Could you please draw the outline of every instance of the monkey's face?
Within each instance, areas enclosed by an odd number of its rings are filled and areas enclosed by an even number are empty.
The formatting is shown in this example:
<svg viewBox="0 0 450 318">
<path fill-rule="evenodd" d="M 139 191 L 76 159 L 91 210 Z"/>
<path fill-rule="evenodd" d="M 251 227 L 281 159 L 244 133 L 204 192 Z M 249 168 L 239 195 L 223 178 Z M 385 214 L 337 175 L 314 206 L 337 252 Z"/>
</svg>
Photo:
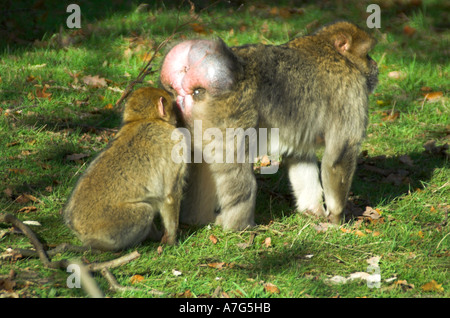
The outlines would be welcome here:
<svg viewBox="0 0 450 318">
<path fill-rule="evenodd" d="M 230 56 L 225 53 L 226 47 L 224 43 L 220 41 L 200 40 L 191 40 L 182 42 L 171 49 L 165 58 L 161 71 L 161 81 L 164 87 L 176 96 L 176 102 L 185 119 L 189 121 L 192 118 L 193 108 L 197 106 L 200 101 L 219 95 L 224 91 L 229 90 L 235 82 L 232 69 L 234 62 Z"/>
<path fill-rule="evenodd" d="M 374 90 L 378 82 L 378 70 L 377 63 L 368 55 L 367 54 L 368 67 L 368 71 L 366 74 L 367 86 L 370 93 Z"/>
</svg>

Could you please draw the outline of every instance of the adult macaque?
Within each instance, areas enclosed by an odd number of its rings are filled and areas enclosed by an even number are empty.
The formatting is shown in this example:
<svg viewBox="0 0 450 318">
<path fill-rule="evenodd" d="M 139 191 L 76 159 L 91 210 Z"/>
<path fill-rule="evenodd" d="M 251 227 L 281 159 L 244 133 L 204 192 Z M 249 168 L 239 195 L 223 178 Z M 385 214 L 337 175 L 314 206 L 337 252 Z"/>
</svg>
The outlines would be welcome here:
<svg viewBox="0 0 450 318">
<path fill-rule="evenodd" d="M 177 95 L 177 103 L 182 112 L 186 126 L 195 134 L 194 124 L 197 120 L 202 122 L 202 134 L 208 127 L 217 127 L 223 130 L 229 127 L 236 128 L 266 127 L 279 129 L 279 148 L 271 150 L 283 155 L 286 163 L 298 210 L 311 212 L 319 216 L 327 216 L 334 224 L 340 221 L 354 173 L 356 160 L 368 121 L 368 94 L 375 88 L 378 73 L 377 66 L 368 54 L 375 44 L 375 39 L 355 25 L 348 22 L 338 22 L 321 28 L 314 34 L 298 38 L 279 46 L 256 44 L 230 48 L 221 40 L 189 40 L 176 45 L 166 56 L 161 71 L 161 81 L 165 88 Z M 209 222 L 215 220 L 226 229 L 238 230 L 254 224 L 256 185 L 251 163 L 201 163 L 194 166 L 182 214 L 182 219 L 195 223 Z M 315 152 L 321 145 L 325 146 L 321 167 L 321 183 Z M 220 214 L 215 215 L 215 209 L 220 209 Z"/>
<path fill-rule="evenodd" d="M 84 244 L 100 250 L 119 250 L 136 244 L 149 237 L 155 238 L 160 236 L 153 222 L 155 216 L 160 212 L 166 232 L 162 240 L 170 244 L 175 243 L 179 216 L 179 210 L 186 167 L 185 163 L 174 163 L 171 157 L 172 148 L 178 142 L 171 137 L 175 135 L 182 139 L 181 133 L 175 131 L 176 123 L 174 104 L 170 95 L 165 90 L 147 87 L 136 90 L 127 101 L 123 115 L 123 125 L 109 146 L 93 161 L 79 180 L 72 193 L 64 210 L 64 220 Z"/>
</svg>

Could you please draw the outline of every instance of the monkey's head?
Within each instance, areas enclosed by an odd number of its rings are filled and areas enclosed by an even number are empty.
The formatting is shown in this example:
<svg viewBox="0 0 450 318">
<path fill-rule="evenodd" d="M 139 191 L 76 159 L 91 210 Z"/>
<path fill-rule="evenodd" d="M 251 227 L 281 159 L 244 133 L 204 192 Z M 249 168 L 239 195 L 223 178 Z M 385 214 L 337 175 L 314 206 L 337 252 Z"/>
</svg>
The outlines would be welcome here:
<svg viewBox="0 0 450 318">
<path fill-rule="evenodd" d="M 236 57 L 225 44 L 221 39 L 215 41 L 211 40 L 190 40 L 182 42 L 172 48 L 166 56 L 161 69 L 161 81 L 165 89 L 176 95 L 176 102 L 185 119 L 190 120 L 194 105 L 201 101 L 209 100 L 218 96 L 232 89 L 237 80 L 236 76 L 241 69 Z"/>
<path fill-rule="evenodd" d="M 169 93 L 162 89 L 150 87 L 144 87 L 136 90 L 127 100 L 123 114 L 123 123 L 127 123 L 139 120 L 157 119 L 161 119 L 174 125 L 176 124 L 176 118 L 173 99 Z"/>
<path fill-rule="evenodd" d="M 338 52 L 357 67 L 366 77 L 368 90 L 372 93 L 378 81 L 378 68 L 376 62 L 367 54 L 372 50 L 376 43 L 376 39 L 355 24 L 345 21 L 340 21 L 323 27 L 316 31 L 313 36 L 319 37 L 323 41 L 328 43 L 335 47 Z"/>
</svg>

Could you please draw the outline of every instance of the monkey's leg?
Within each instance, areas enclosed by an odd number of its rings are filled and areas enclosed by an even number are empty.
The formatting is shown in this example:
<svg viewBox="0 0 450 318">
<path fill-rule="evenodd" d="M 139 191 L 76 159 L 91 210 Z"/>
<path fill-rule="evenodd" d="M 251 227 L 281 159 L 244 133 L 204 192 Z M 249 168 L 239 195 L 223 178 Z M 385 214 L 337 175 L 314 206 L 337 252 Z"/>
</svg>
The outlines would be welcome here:
<svg viewBox="0 0 450 318">
<path fill-rule="evenodd" d="M 216 187 L 209 165 L 206 163 L 193 163 L 189 165 L 188 182 L 187 189 L 181 203 L 180 218 L 180 222 L 188 224 L 206 224 L 214 222 L 216 217 L 215 211 L 217 207 Z"/>
<path fill-rule="evenodd" d="M 320 183 L 319 174 L 319 169 L 316 157 L 313 155 L 305 159 L 300 159 L 293 157 L 287 159 L 288 172 L 290 181 L 296 201 L 296 206 L 299 211 L 302 212 L 312 213 L 320 217 L 325 217 L 326 215 L 323 205 L 323 191 Z"/>
<path fill-rule="evenodd" d="M 241 230 L 255 225 L 254 219 L 254 215 L 257 187 L 256 179 L 251 164 L 224 164 L 216 163 L 210 165 L 216 182 L 217 195 L 221 211 L 216 220 L 216 224 L 220 225 L 226 230 Z"/>
<path fill-rule="evenodd" d="M 322 180 L 326 205 L 327 207 L 328 217 L 332 223 L 336 224 L 340 222 L 342 217 L 342 213 L 346 204 L 348 195 L 356 165 L 357 156 L 359 149 L 359 145 L 351 145 L 347 143 L 340 146 L 332 145 L 326 147 L 322 161 Z"/>
<path fill-rule="evenodd" d="M 89 232 L 80 233 L 80 238 L 84 244 L 96 249 L 114 251 L 124 249 L 137 244 L 148 238 L 154 228 L 153 221 L 155 213 L 152 207 L 146 203 L 128 203 L 109 208 L 108 213 L 106 213 L 100 218 L 95 220 L 95 224 Z"/>
<path fill-rule="evenodd" d="M 162 242 L 172 245 L 176 243 L 176 239 L 179 222 L 179 215 L 180 199 L 182 198 L 170 194 L 166 198 L 163 204 L 160 212 L 165 229 L 165 233 L 162 239 Z"/>
</svg>

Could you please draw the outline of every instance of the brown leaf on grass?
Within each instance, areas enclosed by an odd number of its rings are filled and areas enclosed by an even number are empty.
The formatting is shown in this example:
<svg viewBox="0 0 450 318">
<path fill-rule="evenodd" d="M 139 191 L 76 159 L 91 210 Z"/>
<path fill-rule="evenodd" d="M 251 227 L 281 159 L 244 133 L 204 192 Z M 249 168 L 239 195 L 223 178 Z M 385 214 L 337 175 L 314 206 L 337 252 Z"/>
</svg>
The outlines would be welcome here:
<svg viewBox="0 0 450 318">
<path fill-rule="evenodd" d="M 217 244 L 218 241 L 217 237 L 212 234 L 209 236 L 209 240 L 214 244 Z"/>
<path fill-rule="evenodd" d="M 228 264 L 224 262 L 213 262 L 215 263 L 210 263 L 206 265 L 209 267 L 214 268 L 220 270 L 227 266 Z"/>
<path fill-rule="evenodd" d="M 444 291 L 444 287 L 443 289 L 442 284 L 438 284 L 435 280 L 431 280 L 431 281 L 427 283 L 422 286 L 421 287 L 422 290 L 426 292 L 442 292 Z"/>
<path fill-rule="evenodd" d="M 438 92 L 434 92 L 426 93 L 424 96 L 427 101 L 436 101 L 440 99 L 443 95 L 443 92 L 441 91 L 436 91 Z"/>
<path fill-rule="evenodd" d="M 394 79 L 403 79 L 405 78 L 407 74 L 405 72 L 399 71 L 392 71 L 388 73 L 388 77 Z"/>
<path fill-rule="evenodd" d="M 30 202 L 31 201 L 35 203 L 39 203 L 39 199 L 38 199 L 32 195 L 28 194 L 25 193 L 18 196 L 15 200 L 16 203 L 21 203 L 21 204 Z"/>
<path fill-rule="evenodd" d="M 275 285 L 271 283 L 265 283 L 264 286 L 264 290 L 269 293 L 274 294 L 279 294 L 280 292 L 279 288 Z"/>
<path fill-rule="evenodd" d="M 36 97 L 41 98 L 48 98 L 46 99 L 51 100 L 51 97 L 52 93 L 47 93 L 46 90 L 49 87 L 46 85 L 41 89 L 36 89 Z"/>
<path fill-rule="evenodd" d="M 4 193 L 7 197 L 12 198 L 13 194 L 13 190 L 11 188 L 7 188 L 3 191 Z"/>
<path fill-rule="evenodd" d="M 16 174 L 22 174 L 26 173 L 27 170 L 25 169 L 12 168 L 8 168 L 8 171 Z"/>
<path fill-rule="evenodd" d="M 330 223 L 324 223 L 322 222 L 314 226 L 314 229 L 319 233 L 324 233 L 331 227 L 332 227 L 336 226 Z"/>
<path fill-rule="evenodd" d="M 82 81 L 87 85 L 96 88 L 106 87 L 107 85 L 105 78 L 101 78 L 97 75 L 93 76 L 89 75 L 82 77 Z"/>
<path fill-rule="evenodd" d="M 383 112 L 382 115 L 383 115 L 382 119 L 383 121 L 387 121 L 392 122 L 398 119 L 400 115 L 400 111 L 395 110 L 395 111 L 392 112 L 392 111 Z"/>
<path fill-rule="evenodd" d="M 26 82 L 31 82 L 35 80 L 37 78 L 35 76 L 31 75 L 29 75 L 28 77 L 27 75 Z"/>
<path fill-rule="evenodd" d="M 416 29 L 408 25 L 406 25 L 403 29 L 403 33 L 408 36 L 412 36 L 416 33 Z"/>
<path fill-rule="evenodd" d="M 131 277 L 130 280 L 131 284 L 135 284 L 140 282 L 144 280 L 144 277 L 140 275 L 135 275 Z"/>
<path fill-rule="evenodd" d="M 272 238 L 268 237 L 264 240 L 263 245 L 267 248 L 271 246 L 271 239 Z"/>
<path fill-rule="evenodd" d="M 193 31 L 198 34 L 207 35 L 209 32 L 210 31 L 206 29 L 204 25 L 197 23 L 191 23 L 190 25 Z"/>
<path fill-rule="evenodd" d="M 24 207 L 18 210 L 17 213 L 27 213 L 32 212 L 37 210 L 38 209 L 34 206 L 26 206 L 28 207 Z"/>
<path fill-rule="evenodd" d="M 381 211 L 378 209 L 373 209 L 372 207 L 368 206 L 366 206 L 366 210 L 363 212 L 363 216 L 366 217 L 376 220 L 380 218 L 381 216 Z"/>
<path fill-rule="evenodd" d="M 178 293 L 175 295 L 179 298 L 190 298 L 192 297 L 192 293 L 189 289 L 183 292 Z"/>
<path fill-rule="evenodd" d="M 5 279 L 0 279 L 0 290 L 4 290 L 9 292 L 13 292 L 14 287 L 16 286 L 16 282 L 13 280 L 15 275 L 14 271 L 12 270 L 11 270 L 8 277 L 4 278 Z"/>
<path fill-rule="evenodd" d="M 266 155 L 264 155 L 263 157 L 262 155 L 260 162 L 260 166 L 263 167 L 270 166 L 271 162 L 270 158 Z"/>
<path fill-rule="evenodd" d="M 163 253 L 163 249 L 161 245 L 159 247 L 158 245 L 157 251 L 158 255 L 161 255 Z"/>
<path fill-rule="evenodd" d="M 405 280 L 399 280 L 395 281 L 393 286 L 398 287 L 400 287 L 405 290 L 408 289 L 413 289 L 415 288 L 414 284 L 410 284 Z"/>
</svg>

